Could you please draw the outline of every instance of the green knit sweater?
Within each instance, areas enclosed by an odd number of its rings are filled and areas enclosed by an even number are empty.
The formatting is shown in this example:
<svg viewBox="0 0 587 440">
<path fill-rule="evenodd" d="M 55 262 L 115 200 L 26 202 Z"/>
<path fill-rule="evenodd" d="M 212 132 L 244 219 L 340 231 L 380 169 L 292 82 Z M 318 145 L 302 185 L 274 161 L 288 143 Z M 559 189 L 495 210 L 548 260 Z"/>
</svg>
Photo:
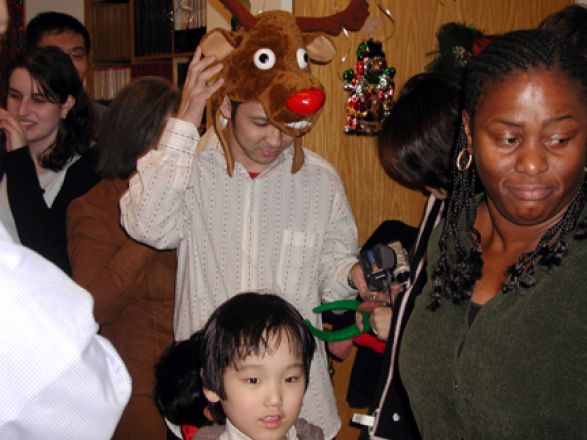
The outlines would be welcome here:
<svg viewBox="0 0 587 440">
<path fill-rule="evenodd" d="M 469 300 L 456 305 L 445 299 L 436 311 L 427 310 L 432 286 L 430 281 L 417 301 L 404 334 L 400 354 L 400 373 L 423 439 L 587 439 L 587 239 L 578 242 L 570 233 L 567 240 L 569 249 L 561 265 L 548 272 L 536 268 L 537 281 L 534 287 L 520 290 L 516 293 L 498 294 L 481 308 L 470 327 L 468 321 Z M 431 239 L 428 251 L 432 268 L 439 255 L 437 230 Z"/>
</svg>

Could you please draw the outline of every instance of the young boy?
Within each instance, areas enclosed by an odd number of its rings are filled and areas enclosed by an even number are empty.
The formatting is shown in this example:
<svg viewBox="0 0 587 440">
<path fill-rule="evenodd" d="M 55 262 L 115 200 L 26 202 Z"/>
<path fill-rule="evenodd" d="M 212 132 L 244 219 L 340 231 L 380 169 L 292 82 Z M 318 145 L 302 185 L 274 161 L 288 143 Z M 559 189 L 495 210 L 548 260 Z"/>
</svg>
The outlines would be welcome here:
<svg viewBox="0 0 587 440">
<path fill-rule="evenodd" d="M 206 325 L 201 351 L 202 375 L 204 393 L 210 402 L 221 406 L 226 416 L 226 430 L 216 438 L 220 440 L 233 440 L 240 439 L 265 440 L 324 439 L 321 429 L 298 418 L 308 383 L 310 367 L 316 346 L 315 342 L 298 311 L 282 298 L 272 294 L 244 293 L 235 296 L 224 303 L 213 313 Z M 210 438 L 206 435 L 210 428 L 204 427 L 197 432 L 195 439 Z"/>
</svg>

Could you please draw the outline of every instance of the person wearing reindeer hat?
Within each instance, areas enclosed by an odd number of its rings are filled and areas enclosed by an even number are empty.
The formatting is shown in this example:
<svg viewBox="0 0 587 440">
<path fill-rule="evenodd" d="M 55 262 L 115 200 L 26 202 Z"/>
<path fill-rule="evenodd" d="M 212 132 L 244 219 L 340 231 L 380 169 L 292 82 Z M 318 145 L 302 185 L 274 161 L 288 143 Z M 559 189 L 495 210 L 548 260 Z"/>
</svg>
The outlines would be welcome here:
<svg viewBox="0 0 587 440">
<path fill-rule="evenodd" d="M 134 239 L 160 249 L 178 248 L 178 267 L 174 323 L 176 340 L 184 340 L 201 328 L 216 307 L 239 292 L 263 289 L 274 291 L 289 301 L 316 326 L 321 326 L 321 317 L 312 313 L 312 308 L 323 302 L 355 297 L 358 292 L 364 298 L 385 294 L 369 292 L 361 269 L 357 262 L 358 242 L 355 222 L 339 175 L 325 159 L 302 147 L 301 138 L 316 122 L 325 98 L 323 85 L 309 72 L 309 60 L 327 63 L 335 56 L 335 47 L 322 30 L 335 35 L 343 26 L 350 31 L 360 29 L 368 13 L 366 0 L 352 0 L 346 10 L 332 16 L 320 18 L 297 18 L 285 11 L 270 11 L 254 16 L 239 8 L 239 2 L 224 0 L 243 26 L 235 32 L 214 29 L 204 37 L 191 62 L 176 118 L 171 118 L 157 147 L 138 161 L 137 174 L 130 181 L 129 190 L 121 199 L 122 224 Z M 323 343 L 319 343 L 301 416 L 323 429 L 326 438 L 334 438 L 340 426 Z M 201 138 L 196 128 L 200 123 L 209 98 L 212 118 L 211 127 Z"/>
</svg>

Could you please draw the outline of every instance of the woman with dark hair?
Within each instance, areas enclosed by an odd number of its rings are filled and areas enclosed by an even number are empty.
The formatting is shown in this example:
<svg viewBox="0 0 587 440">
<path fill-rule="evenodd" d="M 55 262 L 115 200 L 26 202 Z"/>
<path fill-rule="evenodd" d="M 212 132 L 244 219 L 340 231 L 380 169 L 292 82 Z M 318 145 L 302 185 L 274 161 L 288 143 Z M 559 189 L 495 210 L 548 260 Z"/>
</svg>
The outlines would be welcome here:
<svg viewBox="0 0 587 440">
<path fill-rule="evenodd" d="M 5 135 L 2 147 L 6 150 L 3 166 L 5 175 L 0 184 L 0 220 L 14 240 L 36 251 L 69 273 L 65 227 L 66 211 L 70 201 L 88 191 L 99 179 L 94 169 L 96 159 L 91 146 L 91 135 L 93 128 L 93 115 L 81 81 L 69 57 L 57 48 L 49 47 L 29 51 L 18 56 L 9 67 L 5 84 L 6 98 L 5 109 L 0 109 L 0 128 Z"/>
<path fill-rule="evenodd" d="M 426 267 L 426 249 L 430 235 L 434 227 L 442 218 L 445 208 L 445 201 L 452 187 L 450 163 L 459 128 L 462 105 L 461 86 L 456 77 L 434 72 L 417 74 L 406 82 L 379 137 L 379 154 L 382 165 L 390 177 L 406 186 L 430 194 L 419 230 L 409 249 L 410 269 L 410 282 L 408 287 L 395 298 L 393 307 L 377 307 L 371 314 L 370 321 L 379 338 L 387 341 L 380 376 L 376 388 L 372 409 L 375 416 L 369 433 L 380 438 L 398 438 L 405 439 L 420 438 L 398 370 L 397 355 L 404 329 L 414 305 L 415 299 L 421 292 L 427 278 Z M 386 235 L 400 231 L 401 236 L 393 239 L 404 239 L 405 232 L 398 226 L 398 222 L 390 221 L 383 224 L 388 230 Z M 365 431 L 361 438 L 367 437 Z"/>
<path fill-rule="evenodd" d="M 485 50 L 470 62 L 466 78 L 463 120 L 452 168 L 455 179 L 439 244 L 432 236 L 429 257 L 434 274 L 417 300 L 404 333 L 399 358 L 400 371 L 420 433 L 425 438 L 585 438 L 585 415 L 587 408 L 587 324 L 585 319 L 587 274 L 583 267 L 587 256 L 586 184 L 587 138 L 587 60 L 572 47 L 545 30 L 527 30 L 494 37 Z M 480 195 L 473 194 L 477 177 L 485 191 Z"/>
<path fill-rule="evenodd" d="M 104 179 L 89 192 L 72 203 L 68 212 L 68 245 L 74 280 L 89 291 L 95 299 L 94 312 L 96 320 L 101 326 L 101 334 L 111 341 L 126 364 L 133 381 L 132 395 L 119 423 L 114 438 L 160 439 L 166 436 L 165 424 L 157 409 L 153 397 L 155 383 L 154 368 L 162 352 L 173 340 L 172 318 L 174 298 L 176 263 L 175 251 L 159 251 L 130 239 L 120 226 L 119 199 L 128 187 L 128 179 L 135 169 L 138 158 L 156 145 L 169 116 L 177 107 L 179 96 L 177 90 L 163 78 L 146 77 L 136 80 L 122 90 L 112 103 L 98 135 L 100 152 L 99 170 Z"/>
<path fill-rule="evenodd" d="M 449 165 L 452 151 L 458 132 L 461 107 L 461 88 L 458 80 L 438 73 L 421 73 L 409 79 L 404 86 L 392 111 L 393 116 L 387 119 L 379 138 L 379 154 L 382 165 L 389 176 L 406 186 L 427 193 L 431 193 L 442 199 L 446 198 L 452 186 L 452 178 Z"/>
</svg>

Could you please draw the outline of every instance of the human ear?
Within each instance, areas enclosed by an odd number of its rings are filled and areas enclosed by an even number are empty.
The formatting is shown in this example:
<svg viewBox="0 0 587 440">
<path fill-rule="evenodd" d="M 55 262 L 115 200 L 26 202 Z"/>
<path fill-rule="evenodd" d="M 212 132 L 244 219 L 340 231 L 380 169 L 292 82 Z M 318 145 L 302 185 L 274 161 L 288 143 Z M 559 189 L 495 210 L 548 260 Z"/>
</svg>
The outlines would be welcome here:
<svg viewBox="0 0 587 440">
<path fill-rule="evenodd" d="M 61 119 L 65 119 L 70 110 L 75 104 L 76 100 L 75 99 L 72 95 L 68 95 L 67 100 L 62 104 L 61 105 Z"/>
<path fill-rule="evenodd" d="M 229 96 L 224 96 L 223 100 L 219 108 L 220 111 L 222 116 L 226 119 L 230 119 L 231 117 L 232 109 L 232 105 L 228 97 Z"/>
<path fill-rule="evenodd" d="M 203 391 L 206 398 L 210 403 L 216 403 L 220 401 L 221 400 L 218 394 L 215 392 L 207 388 L 204 388 Z"/>
<path fill-rule="evenodd" d="M 462 122 L 464 129 L 466 137 L 467 143 L 467 148 L 469 148 L 471 152 L 473 149 L 472 126 L 471 128 L 472 121 L 470 116 L 468 112 L 463 110 L 462 115 Z"/>
</svg>

